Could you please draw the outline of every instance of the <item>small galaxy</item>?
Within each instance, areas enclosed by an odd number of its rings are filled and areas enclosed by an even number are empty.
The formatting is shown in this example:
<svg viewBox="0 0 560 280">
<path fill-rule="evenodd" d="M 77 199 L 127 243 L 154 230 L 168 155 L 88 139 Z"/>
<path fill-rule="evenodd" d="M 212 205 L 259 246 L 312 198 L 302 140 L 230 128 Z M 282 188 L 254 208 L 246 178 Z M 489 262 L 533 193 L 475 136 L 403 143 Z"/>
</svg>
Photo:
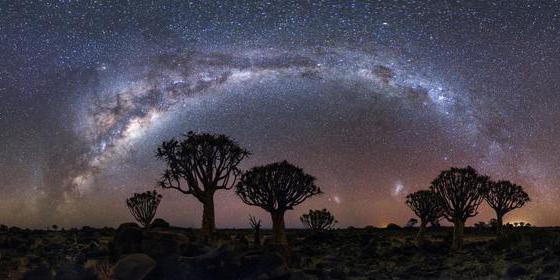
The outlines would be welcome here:
<svg viewBox="0 0 560 280">
<path fill-rule="evenodd" d="M 177 226 L 198 227 L 203 207 L 192 197 L 156 187 L 165 165 L 155 157 L 158 144 L 191 131 L 226 134 L 252 153 L 241 165 L 241 169 L 283 160 L 293 162 L 317 178 L 317 184 L 324 192 L 286 215 L 287 227 L 301 227 L 299 216 L 310 209 L 328 207 L 342 226 L 383 226 L 391 222 L 404 224 L 412 215 L 404 202 L 407 194 L 427 188 L 440 171 L 453 166 L 471 166 L 493 178 L 509 180 L 523 186 L 532 198 L 528 205 L 506 217 L 540 226 L 559 225 L 560 163 L 560 4 L 552 1 L 464 1 L 72 1 L 21 1 L 0 2 L 0 223 L 35 228 L 56 224 L 66 227 L 115 226 L 130 219 L 124 200 L 134 192 L 156 189 L 163 195 L 159 214 Z M 215 198 L 217 228 L 246 228 L 248 214 L 266 218 L 268 213 L 244 205 L 232 191 L 217 191 Z M 493 213 L 485 208 L 471 223 L 492 218 Z"/>
</svg>

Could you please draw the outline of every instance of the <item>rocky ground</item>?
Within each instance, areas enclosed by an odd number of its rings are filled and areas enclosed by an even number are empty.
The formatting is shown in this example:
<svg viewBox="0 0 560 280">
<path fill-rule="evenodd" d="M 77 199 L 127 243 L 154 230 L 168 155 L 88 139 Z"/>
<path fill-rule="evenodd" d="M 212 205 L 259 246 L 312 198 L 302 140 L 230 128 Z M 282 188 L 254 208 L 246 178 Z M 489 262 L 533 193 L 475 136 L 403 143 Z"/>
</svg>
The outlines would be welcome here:
<svg viewBox="0 0 560 280">
<path fill-rule="evenodd" d="M 28 230 L 0 227 L 0 279 L 435 279 L 560 279 L 560 232 L 555 229 L 528 228 L 511 231 L 504 236 L 496 239 L 490 232 L 483 232 L 467 229 L 466 245 L 462 252 L 451 254 L 448 247 L 451 229 L 431 230 L 428 243 L 417 247 L 413 241 L 415 229 L 350 229 L 336 230 L 326 234 L 316 235 L 304 230 L 292 230 L 288 232 L 291 246 L 287 251 L 268 245 L 268 232 L 264 231 L 265 237 L 262 246 L 254 246 L 251 230 L 219 230 L 217 239 L 209 245 L 200 239 L 196 230 L 169 227 L 164 221 L 160 221 L 152 229 L 142 229 L 135 224 L 123 224 L 117 229 L 106 228 L 102 229 L 85 228 L 68 230 Z"/>
</svg>

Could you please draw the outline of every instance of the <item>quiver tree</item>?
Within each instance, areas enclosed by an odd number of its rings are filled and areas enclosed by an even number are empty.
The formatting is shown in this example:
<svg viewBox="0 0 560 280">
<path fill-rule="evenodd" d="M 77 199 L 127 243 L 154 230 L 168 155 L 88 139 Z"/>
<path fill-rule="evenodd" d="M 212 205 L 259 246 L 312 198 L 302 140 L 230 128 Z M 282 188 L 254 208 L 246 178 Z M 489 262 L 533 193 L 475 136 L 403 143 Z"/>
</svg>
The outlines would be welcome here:
<svg viewBox="0 0 560 280">
<path fill-rule="evenodd" d="M 479 175 L 474 168 L 469 166 L 465 168 L 453 168 L 441 172 L 439 176 L 432 182 L 431 189 L 437 196 L 439 203 L 442 208 L 442 214 L 447 220 L 454 224 L 453 240 L 451 249 L 455 250 L 461 250 L 463 243 L 463 237 L 464 225 L 467 219 L 478 215 L 478 208 L 483 200 L 488 184 L 488 177 Z"/>
<path fill-rule="evenodd" d="M 307 174 L 300 168 L 291 164 L 286 161 L 283 161 L 262 166 L 255 167 L 243 174 L 239 182 L 236 187 L 236 193 L 241 199 L 246 204 L 260 207 L 271 214 L 273 229 L 273 239 L 276 244 L 283 245 L 287 245 L 287 239 L 285 231 L 284 215 L 286 211 L 292 209 L 310 197 L 321 193 L 320 189 L 315 185 L 315 178 Z"/>
<path fill-rule="evenodd" d="M 433 191 L 429 190 L 421 190 L 407 195 L 406 199 L 406 203 L 411 210 L 420 218 L 420 226 L 416 238 L 419 243 L 423 241 L 426 225 L 440 219 L 443 215 L 441 206 L 437 195 Z"/>
<path fill-rule="evenodd" d="M 258 221 L 254 216 L 250 216 L 249 219 L 250 225 L 254 232 L 254 245 L 256 246 L 260 246 L 260 236 L 261 222 L 260 218 Z"/>
<path fill-rule="evenodd" d="M 157 209 L 162 198 L 163 197 L 154 190 L 152 191 L 148 191 L 141 193 L 136 193 L 131 197 L 126 200 L 127 205 L 133 217 L 141 224 L 145 227 L 150 226 L 151 222 L 155 216 Z"/>
<path fill-rule="evenodd" d="M 217 190 L 229 190 L 234 186 L 241 172 L 238 168 L 240 162 L 249 155 L 248 151 L 238 146 L 236 142 L 224 135 L 190 132 L 180 141 L 173 139 L 164 143 L 157 149 L 157 157 L 166 162 L 167 166 L 159 183 L 162 188 L 169 189 L 174 189 L 184 194 L 193 196 L 203 204 L 202 231 L 208 237 L 215 231 L 214 194 Z"/>
<path fill-rule="evenodd" d="M 521 186 L 514 184 L 508 181 L 500 181 L 498 182 L 490 182 L 488 190 L 485 195 L 485 200 L 496 213 L 496 230 L 497 234 L 503 234 L 503 219 L 504 215 L 513 210 L 522 207 L 530 200 L 528 195 Z"/>
<path fill-rule="evenodd" d="M 326 209 L 320 210 L 309 210 L 308 214 L 303 214 L 300 218 L 301 222 L 306 228 L 310 229 L 314 232 L 322 232 L 334 229 L 334 227 L 337 222 L 332 214 Z"/>
</svg>

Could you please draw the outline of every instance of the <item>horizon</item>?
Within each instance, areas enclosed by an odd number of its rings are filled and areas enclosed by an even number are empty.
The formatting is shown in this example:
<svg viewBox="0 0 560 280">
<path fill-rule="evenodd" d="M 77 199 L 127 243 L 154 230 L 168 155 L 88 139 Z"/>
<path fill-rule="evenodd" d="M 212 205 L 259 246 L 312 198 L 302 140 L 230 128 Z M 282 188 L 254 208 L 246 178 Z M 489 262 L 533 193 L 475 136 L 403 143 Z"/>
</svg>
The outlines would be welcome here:
<svg viewBox="0 0 560 280">
<path fill-rule="evenodd" d="M 524 221 L 539 227 L 560 227 L 560 172 L 560 109 L 560 55 L 558 3 L 467 3 L 447 2 L 403 3 L 251 2 L 235 3 L 170 1 L 163 3 L 100 3 L 93 1 L 57 1 L 46 3 L 19 1 L 0 5 L 0 83 L 0 224 L 25 228 L 103 226 L 117 227 L 121 223 L 133 221 L 124 201 L 134 193 L 157 189 L 163 196 L 157 215 L 176 226 L 200 228 L 203 207 L 193 196 L 156 187 L 166 164 L 155 156 L 160 144 L 190 131 L 225 134 L 252 154 L 239 164 L 241 171 L 286 159 L 314 177 L 324 194 L 312 197 L 285 214 L 287 228 L 302 228 L 299 216 L 311 209 L 327 209 L 338 219 L 338 227 L 380 227 L 392 223 L 402 226 L 415 215 L 405 204 L 406 195 L 428 187 L 441 171 L 454 167 L 471 166 L 493 180 L 508 180 L 523 187 L 532 200 L 523 207 L 505 215 L 503 223 Z M 249 228 L 249 214 L 261 219 L 265 228 L 271 228 L 270 215 L 260 208 L 246 205 L 230 190 L 215 193 L 216 228 Z M 484 201 L 478 216 L 468 219 L 467 226 L 496 216 Z"/>
</svg>

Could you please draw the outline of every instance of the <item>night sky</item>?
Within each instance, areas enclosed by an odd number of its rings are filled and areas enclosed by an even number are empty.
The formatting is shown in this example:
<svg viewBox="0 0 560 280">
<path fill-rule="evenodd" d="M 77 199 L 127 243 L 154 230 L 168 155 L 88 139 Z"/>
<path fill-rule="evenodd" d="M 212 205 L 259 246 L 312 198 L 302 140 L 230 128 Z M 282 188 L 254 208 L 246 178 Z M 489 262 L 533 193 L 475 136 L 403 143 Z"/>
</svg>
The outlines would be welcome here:
<svg viewBox="0 0 560 280">
<path fill-rule="evenodd" d="M 340 226 L 382 226 L 390 222 L 404 224 L 413 214 L 404 203 L 405 194 L 427 187 L 440 171 L 449 167 L 470 165 L 495 179 L 507 179 L 523 186 L 533 199 L 528 205 L 505 216 L 505 221 L 525 221 L 539 226 L 560 224 L 560 129 L 560 3 L 553 1 L 456 1 L 394 1 L 336 3 L 329 1 L 265 1 L 227 4 L 216 1 L 21 1 L 0 1 L 0 223 L 25 227 L 65 226 L 114 226 L 132 219 L 123 201 L 134 192 L 153 189 L 165 165 L 154 157 L 158 144 L 190 130 L 226 134 L 253 153 L 241 168 L 287 159 L 316 177 L 325 194 L 311 199 L 286 215 L 287 227 L 300 227 L 298 216 L 311 208 L 327 208 L 336 216 Z M 175 225 L 199 227 L 202 207 L 196 199 L 165 189 L 158 215 Z M 248 227 L 248 214 L 257 214 L 268 227 L 270 218 L 259 208 L 245 206 L 231 191 L 221 191 L 215 196 L 217 227 Z M 468 223 L 491 219 L 493 215 L 487 207 Z"/>
</svg>

